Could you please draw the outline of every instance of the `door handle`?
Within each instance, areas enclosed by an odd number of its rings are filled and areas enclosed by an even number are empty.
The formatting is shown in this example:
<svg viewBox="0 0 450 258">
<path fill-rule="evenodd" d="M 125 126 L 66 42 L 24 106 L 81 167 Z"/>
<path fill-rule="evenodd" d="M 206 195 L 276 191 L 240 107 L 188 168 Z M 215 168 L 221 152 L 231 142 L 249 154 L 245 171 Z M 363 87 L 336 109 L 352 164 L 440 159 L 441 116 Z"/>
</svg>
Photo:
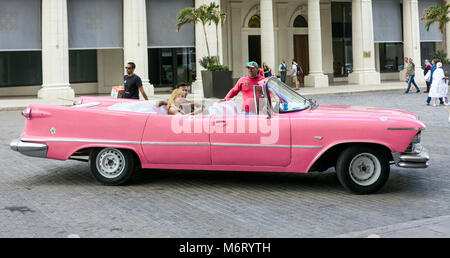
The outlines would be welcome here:
<svg viewBox="0 0 450 258">
<path fill-rule="evenodd" d="M 226 121 L 224 120 L 215 120 L 214 122 L 215 126 L 216 124 L 224 126 L 226 125 Z"/>
</svg>

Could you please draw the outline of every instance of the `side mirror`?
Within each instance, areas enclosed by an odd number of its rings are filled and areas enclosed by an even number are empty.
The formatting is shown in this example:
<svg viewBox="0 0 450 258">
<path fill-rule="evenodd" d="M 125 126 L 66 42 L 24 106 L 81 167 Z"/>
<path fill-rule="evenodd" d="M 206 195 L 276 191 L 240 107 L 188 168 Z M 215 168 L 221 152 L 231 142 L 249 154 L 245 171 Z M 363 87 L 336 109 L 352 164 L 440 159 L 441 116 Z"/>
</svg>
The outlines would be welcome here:
<svg viewBox="0 0 450 258">
<path fill-rule="evenodd" d="M 288 111 L 288 103 L 284 102 L 286 103 L 280 103 L 279 106 L 279 110 L 284 112 Z"/>
<path fill-rule="evenodd" d="M 317 101 L 312 99 L 308 99 L 309 103 L 310 101 L 310 106 L 312 110 L 318 106 Z"/>
</svg>

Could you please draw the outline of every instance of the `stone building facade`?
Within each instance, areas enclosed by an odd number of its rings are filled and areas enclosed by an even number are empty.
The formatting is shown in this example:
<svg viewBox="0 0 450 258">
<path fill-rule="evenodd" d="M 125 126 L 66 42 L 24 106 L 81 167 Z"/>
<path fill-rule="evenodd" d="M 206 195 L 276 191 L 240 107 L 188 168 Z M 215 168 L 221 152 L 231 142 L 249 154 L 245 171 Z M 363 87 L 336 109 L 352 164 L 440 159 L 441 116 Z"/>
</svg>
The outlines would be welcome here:
<svg viewBox="0 0 450 258">
<path fill-rule="evenodd" d="M 54 98 L 73 99 L 76 94 L 100 94 L 109 93 L 112 86 L 122 84 L 125 64 L 130 61 L 137 63 L 136 73 L 142 78 L 146 91 L 150 95 L 169 90 L 179 82 L 191 83 L 194 92 L 201 93 L 201 68 L 197 60 L 207 54 L 203 32 L 201 25 L 187 25 L 175 33 L 176 15 L 182 8 L 215 2 L 227 11 L 228 17 L 224 24 L 218 28 L 219 40 L 217 45 L 215 26 L 207 26 L 207 35 L 211 54 L 218 53 L 222 63 L 230 67 L 235 79 L 246 74 L 245 63 L 249 60 L 268 63 L 277 76 L 279 62 L 284 58 L 290 63 L 295 58 L 306 73 L 303 83 L 310 87 L 328 87 L 338 82 L 353 84 L 378 84 L 386 80 L 401 80 L 404 76 L 404 56 L 415 59 L 418 81 L 423 80 L 421 69 L 424 59 L 431 58 L 434 51 L 439 50 L 450 51 L 450 26 L 443 36 L 434 24 L 428 32 L 420 18 L 423 10 L 431 5 L 446 3 L 450 0 L 217 0 L 58 0 L 0 0 L 0 96 L 37 96 L 41 98 Z"/>
</svg>

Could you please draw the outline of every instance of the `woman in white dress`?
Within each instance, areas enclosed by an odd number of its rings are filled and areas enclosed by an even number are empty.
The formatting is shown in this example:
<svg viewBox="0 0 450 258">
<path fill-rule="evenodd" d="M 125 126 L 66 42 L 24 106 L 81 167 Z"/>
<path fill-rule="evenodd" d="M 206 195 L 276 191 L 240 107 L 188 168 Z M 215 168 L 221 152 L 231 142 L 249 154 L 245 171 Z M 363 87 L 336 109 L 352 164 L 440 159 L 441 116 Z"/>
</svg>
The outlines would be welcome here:
<svg viewBox="0 0 450 258">
<path fill-rule="evenodd" d="M 443 63 L 439 62 L 436 65 L 436 69 L 433 73 L 432 78 L 432 82 L 427 100 L 427 105 L 430 105 L 430 102 L 432 98 L 434 98 L 433 102 L 433 106 L 436 106 L 436 99 L 439 98 L 441 104 L 443 104 L 442 95 L 442 91 L 441 93 L 444 84 L 447 85 L 446 81 L 445 80 L 445 76 L 444 72 L 442 68 L 442 64 Z"/>
<path fill-rule="evenodd" d="M 446 70 L 445 75 L 445 82 L 440 89 L 440 91 L 439 92 L 444 101 L 444 105 L 448 106 L 449 105 L 448 96 L 448 86 L 449 82 L 448 73 Z"/>
</svg>

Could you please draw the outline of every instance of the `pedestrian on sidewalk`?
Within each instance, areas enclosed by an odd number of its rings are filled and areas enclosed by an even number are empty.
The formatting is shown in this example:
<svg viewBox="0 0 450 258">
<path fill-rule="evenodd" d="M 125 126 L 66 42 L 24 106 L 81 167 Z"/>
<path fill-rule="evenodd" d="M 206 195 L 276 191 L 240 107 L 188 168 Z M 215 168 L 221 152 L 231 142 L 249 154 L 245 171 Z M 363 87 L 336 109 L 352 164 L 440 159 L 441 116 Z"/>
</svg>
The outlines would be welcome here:
<svg viewBox="0 0 450 258">
<path fill-rule="evenodd" d="M 431 71 L 430 80 L 430 88 L 432 83 L 433 78 L 433 74 L 437 67 L 436 68 L 436 63 L 441 61 L 438 59 L 432 59 L 431 64 L 432 66 L 430 70 Z"/>
<path fill-rule="evenodd" d="M 272 75 L 272 69 L 268 66 L 266 62 L 263 62 L 263 67 L 264 77 L 271 77 Z"/>
<path fill-rule="evenodd" d="M 280 64 L 278 69 L 280 73 L 280 78 L 283 83 L 286 83 L 286 81 L 287 67 L 286 60 L 284 59 L 282 59 L 282 63 Z"/>
<path fill-rule="evenodd" d="M 445 71 L 445 83 L 442 84 L 442 88 L 440 90 L 441 95 L 443 99 L 444 105 L 448 106 L 449 105 L 448 94 L 448 90 L 449 78 L 448 73 L 449 72 Z"/>
<path fill-rule="evenodd" d="M 415 81 L 414 82 L 415 72 L 415 65 L 412 58 L 409 58 L 409 62 L 407 68 L 408 82 L 408 86 L 405 92 L 405 94 L 409 93 L 409 91 L 412 83 L 414 85 L 416 89 L 416 93 L 419 93 L 420 91 L 420 90 L 417 85 Z"/>
<path fill-rule="evenodd" d="M 127 74 L 125 75 L 124 76 L 124 82 L 123 87 L 124 85 L 125 91 L 124 98 L 135 99 L 139 99 L 139 93 L 140 91 L 146 101 L 148 98 L 143 88 L 143 85 L 140 77 L 134 73 L 136 65 L 132 62 L 129 62 L 126 66 L 126 70 Z"/>
<path fill-rule="evenodd" d="M 431 70 L 432 66 L 429 61 L 430 60 L 426 59 L 425 62 L 424 74 L 425 78 L 427 78 L 427 76 L 429 76 L 429 79 L 426 79 L 426 84 L 427 89 L 423 92 L 425 93 L 429 93 L 430 88 L 431 84 Z M 427 75 L 428 74 L 429 72 L 429 75 Z"/>
<path fill-rule="evenodd" d="M 442 93 L 441 92 L 444 86 L 443 84 L 448 87 L 445 79 L 445 75 L 443 70 L 442 68 L 442 64 L 443 63 L 439 62 L 436 64 L 436 68 L 434 72 L 433 71 L 432 81 L 428 97 L 426 101 L 428 106 L 429 104 L 430 106 L 430 102 L 434 97 L 433 106 L 436 106 L 436 99 L 439 98 L 440 102 L 440 104 L 444 104 L 442 97 Z"/>
<path fill-rule="evenodd" d="M 292 67 L 291 74 L 292 80 L 295 85 L 295 90 L 298 90 L 300 86 L 298 72 L 299 72 L 298 69 L 299 68 L 297 62 L 294 60 L 292 60 Z"/>
<path fill-rule="evenodd" d="M 258 69 L 258 75 L 264 77 L 264 72 L 262 68 L 263 67 L 256 68 Z"/>
<path fill-rule="evenodd" d="M 408 77 L 408 72 L 407 68 L 409 63 L 409 58 L 407 57 L 406 56 L 404 60 L 405 62 L 405 70 L 406 68 L 405 78 L 406 84 L 407 82 L 407 85 L 409 80 L 408 79 L 409 75 Z"/>
</svg>

